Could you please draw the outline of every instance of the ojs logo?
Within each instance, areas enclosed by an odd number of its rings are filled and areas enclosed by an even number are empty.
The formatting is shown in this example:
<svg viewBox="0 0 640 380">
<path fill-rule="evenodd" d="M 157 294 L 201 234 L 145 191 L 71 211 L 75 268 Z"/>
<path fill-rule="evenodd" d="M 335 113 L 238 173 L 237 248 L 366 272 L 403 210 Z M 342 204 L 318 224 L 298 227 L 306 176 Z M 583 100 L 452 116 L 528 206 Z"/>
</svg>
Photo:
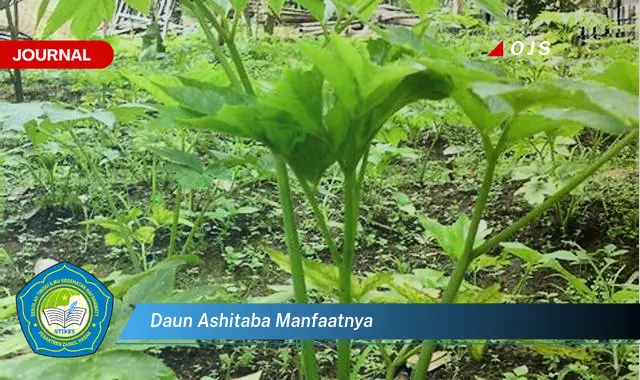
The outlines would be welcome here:
<svg viewBox="0 0 640 380">
<path fill-rule="evenodd" d="M 540 55 L 545 56 L 550 53 L 550 41 L 531 41 L 529 45 L 521 41 L 516 41 L 511 44 L 510 49 L 510 53 L 513 55 L 518 56 L 526 52 L 526 55 L 530 56 L 536 53 Z M 487 55 L 491 57 L 504 56 L 504 41 L 502 41 Z"/>
<path fill-rule="evenodd" d="M 62 262 L 43 271 L 30 281 L 16 296 L 18 317 L 24 334 L 33 351 L 37 354 L 54 357 L 74 357 L 92 354 L 98 349 L 107 331 L 113 306 L 113 296 L 105 286 L 89 273 L 67 262 Z"/>
</svg>

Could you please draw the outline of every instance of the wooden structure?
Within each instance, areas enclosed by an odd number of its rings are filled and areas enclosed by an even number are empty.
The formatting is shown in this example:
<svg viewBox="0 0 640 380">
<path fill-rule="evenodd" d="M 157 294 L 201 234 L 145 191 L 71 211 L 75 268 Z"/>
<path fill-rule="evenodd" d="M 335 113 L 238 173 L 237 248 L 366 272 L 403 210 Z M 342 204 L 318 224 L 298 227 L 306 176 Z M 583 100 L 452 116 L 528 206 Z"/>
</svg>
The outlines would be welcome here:
<svg viewBox="0 0 640 380">
<path fill-rule="evenodd" d="M 115 13 L 113 18 L 107 26 L 106 31 L 107 35 L 116 35 L 130 33 L 137 33 L 145 31 L 152 22 L 151 17 L 144 15 L 137 11 L 127 6 L 123 0 L 117 0 Z M 161 29 L 162 37 L 165 38 L 169 30 L 174 30 L 181 31 L 181 20 L 180 7 L 175 5 L 180 1 L 176 0 L 155 0 L 153 12 L 156 16 L 157 21 Z"/>
</svg>

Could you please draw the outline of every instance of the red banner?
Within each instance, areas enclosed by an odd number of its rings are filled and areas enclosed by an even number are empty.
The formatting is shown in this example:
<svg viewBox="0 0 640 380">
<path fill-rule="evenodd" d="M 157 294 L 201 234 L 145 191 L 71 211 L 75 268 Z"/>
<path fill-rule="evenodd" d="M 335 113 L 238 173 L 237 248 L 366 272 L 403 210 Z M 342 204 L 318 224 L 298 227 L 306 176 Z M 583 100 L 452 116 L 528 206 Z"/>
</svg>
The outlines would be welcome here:
<svg viewBox="0 0 640 380">
<path fill-rule="evenodd" d="M 102 69 L 108 67 L 114 59 L 114 50 L 106 41 L 75 41 L 71 40 L 43 41 L 21 41 L 0 41 L 0 69 Z"/>
</svg>

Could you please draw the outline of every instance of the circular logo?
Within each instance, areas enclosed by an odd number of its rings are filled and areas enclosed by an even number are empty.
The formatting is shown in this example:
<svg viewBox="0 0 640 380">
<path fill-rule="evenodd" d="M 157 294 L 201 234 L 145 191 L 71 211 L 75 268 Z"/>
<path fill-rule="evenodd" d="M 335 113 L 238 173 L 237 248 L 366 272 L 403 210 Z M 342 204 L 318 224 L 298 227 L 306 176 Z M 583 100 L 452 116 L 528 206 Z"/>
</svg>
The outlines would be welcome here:
<svg viewBox="0 0 640 380">
<path fill-rule="evenodd" d="M 71 286 L 60 286 L 49 289 L 42 297 L 37 308 L 40 325 L 47 334 L 54 338 L 67 339 L 72 339 L 83 333 L 86 329 L 87 325 L 91 322 L 92 310 L 91 306 L 86 296 L 81 289 Z"/>
<path fill-rule="evenodd" d="M 56 357 L 75 357 L 94 353 L 100 345 L 106 333 L 110 321 L 113 304 L 113 296 L 105 286 L 88 272 L 67 262 L 62 262 L 51 267 L 40 273 L 23 288 L 16 296 L 18 316 L 24 334 L 34 353 Z"/>
</svg>

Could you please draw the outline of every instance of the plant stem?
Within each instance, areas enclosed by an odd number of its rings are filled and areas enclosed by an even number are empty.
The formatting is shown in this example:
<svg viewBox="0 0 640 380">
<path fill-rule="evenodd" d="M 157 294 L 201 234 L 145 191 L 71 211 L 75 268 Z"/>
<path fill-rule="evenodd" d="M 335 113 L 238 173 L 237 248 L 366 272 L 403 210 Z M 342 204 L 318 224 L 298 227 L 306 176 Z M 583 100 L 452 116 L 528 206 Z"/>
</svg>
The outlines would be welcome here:
<svg viewBox="0 0 640 380">
<path fill-rule="evenodd" d="M 362 200 L 362 191 L 365 178 L 368 161 L 371 145 L 368 145 L 365 150 L 362 157 L 360 167 L 357 175 L 358 177 L 356 187 L 357 185 L 357 189 L 358 195 L 357 193 L 358 206 Z"/>
<path fill-rule="evenodd" d="M 203 14 L 216 30 L 220 36 L 227 45 L 228 49 L 237 72 L 240 77 L 240 81 L 247 94 L 254 96 L 255 94 L 242 60 L 236 46 L 233 34 L 229 34 L 225 28 L 218 22 L 213 14 L 207 10 L 202 1 L 198 0 L 197 2 Z M 225 71 L 232 84 L 238 85 L 237 84 L 237 79 L 229 66 L 229 73 L 225 67 Z M 211 46 L 220 50 L 220 53 L 216 52 L 216 54 L 222 54 L 218 44 L 214 36 L 213 39 L 209 38 Z M 225 58 L 226 65 L 229 65 L 228 63 Z M 204 28 L 203 22 L 200 23 Z M 206 27 L 205 29 L 211 33 Z M 236 83 L 233 83 L 234 79 Z"/>
<path fill-rule="evenodd" d="M 199 2 L 193 7 L 189 7 L 193 12 L 202 28 L 215 55 L 220 63 L 232 86 L 236 88 L 241 88 L 240 83 L 227 59 L 217 41 L 215 37 L 212 33 L 207 24 L 206 16 L 215 27 L 217 24 L 214 16 L 210 14 L 204 5 Z M 189 5 L 189 2 L 185 3 Z"/>
<path fill-rule="evenodd" d="M 12 40 L 17 41 L 19 36 L 18 34 L 19 30 L 18 10 L 17 5 L 17 1 L 14 5 L 15 23 L 12 16 L 11 9 L 8 1 L 4 4 L 6 5 L 5 11 L 8 25 Z M 17 103 L 20 103 L 24 102 L 24 97 L 23 86 L 22 81 L 21 70 L 17 69 L 13 69 L 13 81 L 16 100 Z"/>
<path fill-rule="evenodd" d="M 329 249 L 333 259 L 336 264 L 339 265 L 341 260 L 335 241 L 329 231 L 326 215 L 320 207 L 318 203 L 317 198 L 309 184 L 304 181 L 300 181 L 301 185 L 317 221 L 322 234 Z"/>
<path fill-rule="evenodd" d="M 226 31 L 209 11 L 201 0 L 196 0 L 197 4 L 201 11 L 199 21 L 208 37 L 210 44 L 218 56 L 233 87 L 243 88 L 248 95 L 255 96 L 255 92 L 252 86 L 240 55 L 235 44 L 233 35 L 229 35 Z M 287 249 L 289 254 L 295 298 L 297 303 L 307 303 L 308 301 L 301 254 L 296 224 L 294 216 L 289 181 L 286 164 L 281 158 L 274 155 L 275 160 L 280 201 L 282 208 Z M 302 341 L 302 365 L 306 380 L 318 380 L 318 369 L 313 346 L 311 341 Z M 220 49 L 215 38 L 207 27 L 204 18 L 205 16 L 227 45 L 232 58 L 233 63 L 240 78 L 241 85 Z"/>
<path fill-rule="evenodd" d="M 280 202 L 282 210 L 287 249 L 289 253 L 290 264 L 295 298 L 297 303 L 307 303 L 308 299 L 305 282 L 302 257 L 292 204 L 291 193 L 286 165 L 283 160 L 279 159 L 276 162 L 276 170 L 278 185 Z M 318 372 L 314 349 L 311 341 L 303 341 L 302 346 L 302 356 L 303 368 L 306 380 L 318 380 Z"/>
<path fill-rule="evenodd" d="M 477 227 L 474 232 L 474 223 L 477 218 L 479 223 L 481 212 L 484 208 L 488 191 L 487 179 L 492 178 L 497 160 L 497 155 L 490 160 L 479 196 L 476 202 L 472 223 L 465 245 L 465 249 L 462 258 L 457 264 L 443 296 L 442 303 L 451 303 L 455 301 L 455 297 L 464 276 L 466 269 L 473 259 L 495 247 L 501 242 L 509 238 L 523 227 L 529 224 L 584 181 L 626 146 L 637 139 L 639 129 L 635 129 L 610 148 L 598 159 L 574 178 L 564 187 L 536 208 L 497 235 L 474 250 L 468 251 L 470 243 L 472 249 Z M 435 341 L 430 341 L 422 350 L 418 364 L 414 373 L 414 380 L 423 380 L 426 376 L 426 371 L 430 363 L 432 354 L 435 348 Z M 501 149 L 496 149 L 497 153 Z"/>
<path fill-rule="evenodd" d="M 390 366 L 392 365 L 392 362 L 386 349 L 386 346 L 379 341 L 376 341 L 376 345 L 380 351 L 382 357 L 385 363 L 385 365 Z"/>
<path fill-rule="evenodd" d="M 474 249 L 473 256 L 477 257 L 496 247 L 502 242 L 510 238 L 516 233 L 529 224 L 554 205 L 558 201 L 582 183 L 586 179 L 593 174 L 608 161 L 620 152 L 624 147 L 637 140 L 638 134 L 638 130 L 636 126 L 633 131 L 629 132 L 627 135 L 612 146 L 601 156 L 579 174 L 574 177 L 570 182 L 552 196 L 548 198 L 541 204 L 514 223 L 478 247 Z"/>
<path fill-rule="evenodd" d="M 156 203 L 157 193 L 157 171 L 156 164 L 157 166 L 157 161 L 155 156 L 153 156 L 152 159 L 152 169 L 151 176 L 152 192 L 151 197 L 152 203 Z"/>
<path fill-rule="evenodd" d="M 179 220 L 180 214 L 180 210 L 182 198 L 182 189 L 178 186 L 176 192 L 175 203 L 173 213 L 173 218 L 172 222 L 170 239 L 167 256 L 169 257 L 174 256 L 177 237 Z"/>
<path fill-rule="evenodd" d="M 352 265 L 355 248 L 358 221 L 359 201 L 359 194 L 355 169 L 344 172 L 344 237 L 342 259 L 339 276 L 340 284 L 340 303 L 344 304 L 348 304 L 352 302 L 351 287 Z M 350 372 L 350 340 L 338 340 L 338 380 L 348 380 Z"/>
<path fill-rule="evenodd" d="M 242 58 L 240 55 L 234 40 L 230 39 L 226 41 L 232 60 L 240 77 L 240 79 L 245 90 L 249 95 L 255 96 L 255 93 L 251 84 L 249 77 L 245 68 L 242 62 Z"/>
<path fill-rule="evenodd" d="M 441 303 L 453 303 L 468 268 L 474 258 L 473 253 L 473 246 L 475 242 L 477 232 L 487 201 L 493 180 L 496 166 L 500 155 L 500 142 L 497 149 L 492 154 L 488 156 L 488 165 L 485 171 L 482 183 L 475 205 L 470 226 L 466 236 L 465 244 L 462 256 L 457 263 L 445 290 L 442 298 Z M 416 380 L 425 380 L 435 346 L 436 341 L 430 341 L 429 344 L 424 346 L 421 351 L 419 360 L 415 369 L 413 378 Z"/>
</svg>

